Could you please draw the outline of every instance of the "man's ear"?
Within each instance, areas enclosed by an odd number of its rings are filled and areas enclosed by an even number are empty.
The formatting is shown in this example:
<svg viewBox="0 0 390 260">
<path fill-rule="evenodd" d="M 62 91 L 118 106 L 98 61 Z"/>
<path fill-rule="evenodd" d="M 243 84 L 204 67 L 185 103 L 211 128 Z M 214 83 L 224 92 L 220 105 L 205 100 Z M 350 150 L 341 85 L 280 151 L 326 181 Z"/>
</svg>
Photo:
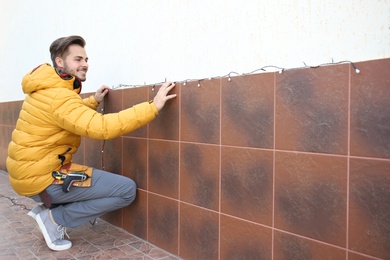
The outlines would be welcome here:
<svg viewBox="0 0 390 260">
<path fill-rule="evenodd" d="M 63 61 L 63 59 L 57 56 L 55 59 L 55 62 L 58 68 L 63 69 L 64 68 L 63 64 L 64 66 Z"/>
</svg>

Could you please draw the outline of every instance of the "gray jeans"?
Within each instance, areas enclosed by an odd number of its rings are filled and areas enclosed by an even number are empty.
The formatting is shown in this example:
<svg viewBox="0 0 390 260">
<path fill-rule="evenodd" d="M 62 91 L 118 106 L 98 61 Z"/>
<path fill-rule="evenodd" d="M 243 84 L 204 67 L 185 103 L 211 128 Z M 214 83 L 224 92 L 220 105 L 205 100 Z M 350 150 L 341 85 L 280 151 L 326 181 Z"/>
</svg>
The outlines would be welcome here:
<svg viewBox="0 0 390 260">
<path fill-rule="evenodd" d="M 72 187 L 68 193 L 63 193 L 61 185 L 50 185 L 46 190 L 51 197 L 52 204 L 65 204 L 51 209 L 55 222 L 66 227 L 76 227 L 95 219 L 104 214 L 126 206 L 130 204 L 134 201 L 136 194 L 136 185 L 134 181 L 126 177 L 97 169 L 93 169 L 92 183 L 90 187 Z M 39 195 L 30 197 L 36 201 L 41 202 Z"/>
</svg>

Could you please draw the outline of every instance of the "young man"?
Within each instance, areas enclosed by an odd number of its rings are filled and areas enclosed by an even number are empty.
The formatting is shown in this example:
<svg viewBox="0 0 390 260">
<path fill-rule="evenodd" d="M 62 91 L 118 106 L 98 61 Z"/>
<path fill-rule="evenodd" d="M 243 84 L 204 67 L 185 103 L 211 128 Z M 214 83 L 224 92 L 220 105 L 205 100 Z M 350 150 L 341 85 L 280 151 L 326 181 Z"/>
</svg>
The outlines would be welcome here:
<svg viewBox="0 0 390 260">
<path fill-rule="evenodd" d="M 134 201 L 136 193 L 136 185 L 133 180 L 126 177 L 81 165 L 72 163 L 72 154 L 76 153 L 80 143 L 81 136 L 102 140 L 118 137 L 141 127 L 153 120 L 164 106 L 166 101 L 177 96 L 168 92 L 175 86 L 171 81 L 162 85 L 153 100 L 139 104 L 114 114 L 103 115 L 95 111 L 110 89 L 106 86 L 100 87 L 94 95 L 84 99 L 79 96 L 81 89 L 81 82 L 85 81 L 88 68 L 88 58 L 84 47 L 86 42 L 79 36 L 70 36 L 57 39 L 50 45 L 50 50 L 53 67 L 48 64 L 43 64 L 34 69 L 23 78 L 22 84 L 23 90 L 26 95 L 8 150 L 7 167 L 11 185 L 19 195 L 28 196 L 39 202 L 44 201 L 44 205 L 36 207 L 27 214 L 35 218 L 43 234 L 49 248 L 57 251 L 69 249 L 72 245 L 71 241 L 64 239 L 65 227 L 77 227 L 106 213 L 126 206 Z M 80 172 L 92 175 L 91 187 L 72 187 L 68 192 L 62 191 L 62 185 L 55 185 L 52 173 L 57 171 L 64 172 Z"/>
</svg>

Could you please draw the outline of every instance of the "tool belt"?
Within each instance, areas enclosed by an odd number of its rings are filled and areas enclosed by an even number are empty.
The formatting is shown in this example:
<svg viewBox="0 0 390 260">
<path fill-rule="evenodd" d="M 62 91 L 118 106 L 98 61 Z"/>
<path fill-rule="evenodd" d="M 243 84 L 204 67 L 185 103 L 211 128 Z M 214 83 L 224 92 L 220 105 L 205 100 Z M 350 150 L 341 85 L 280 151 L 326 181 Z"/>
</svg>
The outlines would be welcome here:
<svg viewBox="0 0 390 260">
<path fill-rule="evenodd" d="M 57 171 L 53 171 L 52 174 L 54 180 L 52 184 L 57 185 L 62 185 L 62 189 L 65 193 L 70 191 L 71 187 L 75 186 L 78 187 L 90 187 L 91 185 L 93 168 L 88 167 L 86 166 L 73 163 L 69 163 L 64 165 Z M 42 201 L 48 208 L 52 208 L 51 199 L 45 188 L 45 190 L 39 194 Z"/>
<path fill-rule="evenodd" d="M 60 168 L 58 171 L 53 171 L 52 174 L 54 180 L 52 184 L 62 185 L 62 189 L 64 192 L 68 192 L 72 186 L 81 187 L 90 187 L 92 178 L 92 168 L 86 166 L 73 163 L 68 163 Z"/>
</svg>

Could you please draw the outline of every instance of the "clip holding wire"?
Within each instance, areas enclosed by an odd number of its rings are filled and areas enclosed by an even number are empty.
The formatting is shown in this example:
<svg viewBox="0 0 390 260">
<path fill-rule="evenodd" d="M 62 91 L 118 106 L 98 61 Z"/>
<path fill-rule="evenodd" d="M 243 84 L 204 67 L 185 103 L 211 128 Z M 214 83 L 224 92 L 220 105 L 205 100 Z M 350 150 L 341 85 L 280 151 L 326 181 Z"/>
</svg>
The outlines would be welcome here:
<svg viewBox="0 0 390 260">
<path fill-rule="evenodd" d="M 135 87 L 135 86 L 123 84 L 119 84 L 115 86 L 113 86 L 112 85 L 111 90 L 119 89 L 120 88 L 131 87 Z"/>
<path fill-rule="evenodd" d="M 121 84 L 117 84 L 119 85 L 113 86 L 112 85 L 111 90 L 113 90 L 121 88 L 123 85 Z"/>
<path fill-rule="evenodd" d="M 229 72 L 227 76 L 228 76 L 228 80 L 229 82 L 232 81 L 231 74 L 241 75 L 239 73 L 232 71 L 230 72 Z"/>
</svg>

